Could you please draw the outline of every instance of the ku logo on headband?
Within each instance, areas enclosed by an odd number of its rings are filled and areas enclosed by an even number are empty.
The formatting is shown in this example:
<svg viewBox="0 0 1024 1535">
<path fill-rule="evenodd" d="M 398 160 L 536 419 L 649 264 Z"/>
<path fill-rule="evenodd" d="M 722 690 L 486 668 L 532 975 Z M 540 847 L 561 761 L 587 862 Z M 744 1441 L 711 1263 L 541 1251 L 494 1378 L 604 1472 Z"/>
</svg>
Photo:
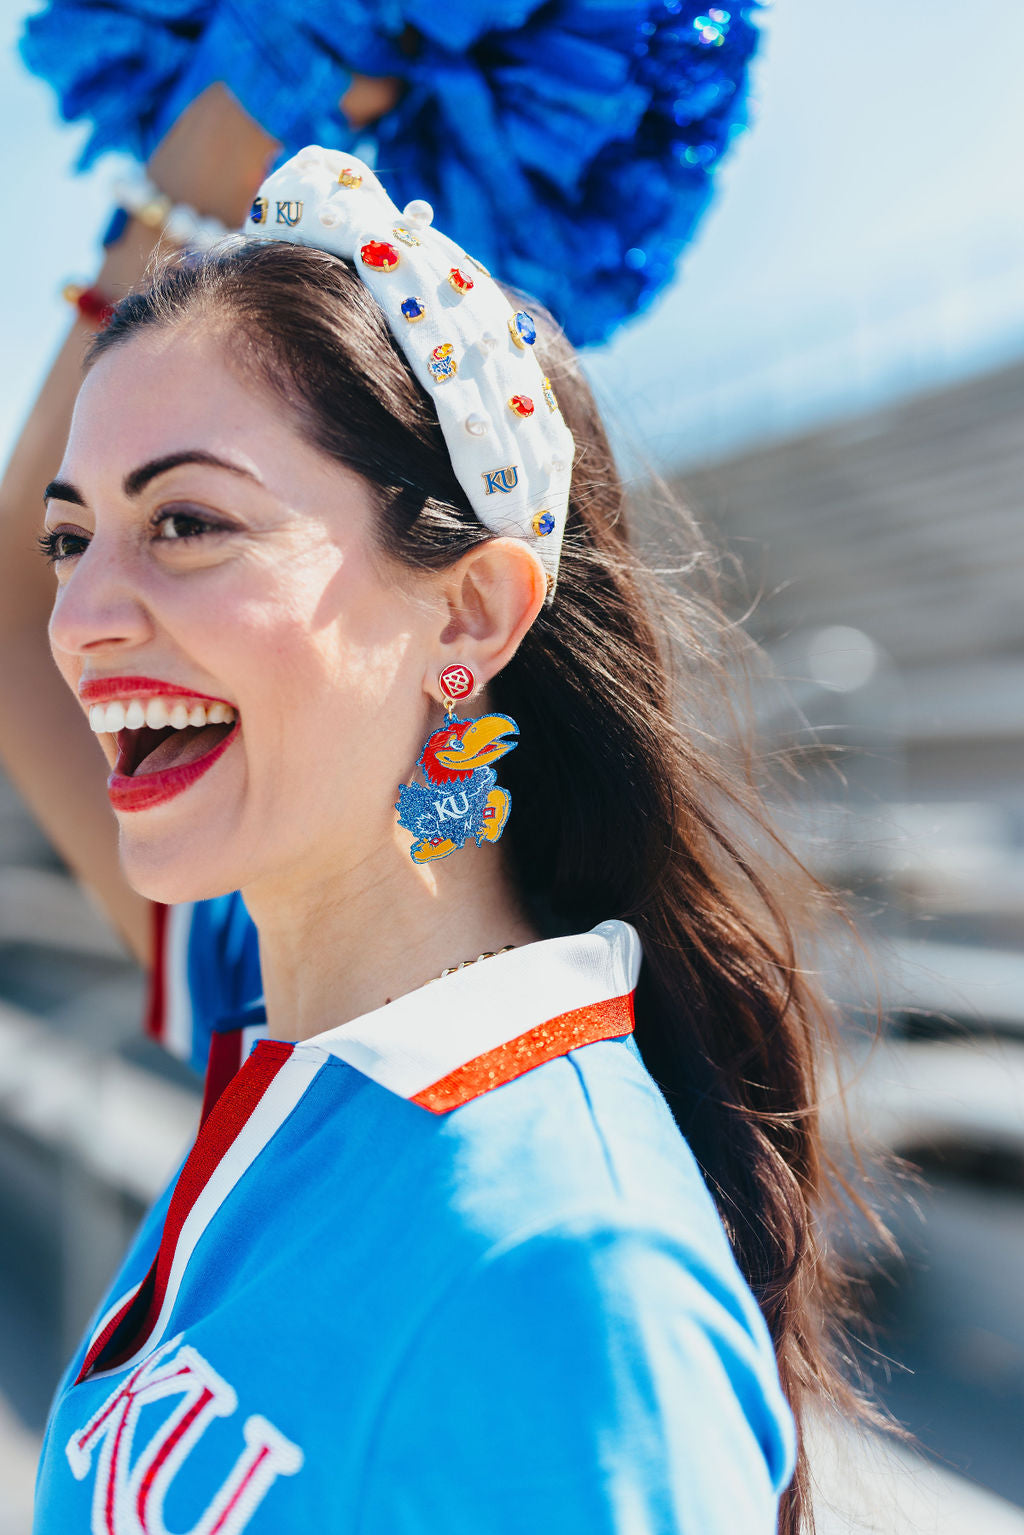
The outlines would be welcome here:
<svg viewBox="0 0 1024 1535">
<path fill-rule="evenodd" d="M 486 494 L 490 495 L 496 492 L 507 493 L 514 489 L 518 482 L 518 468 L 513 464 L 494 471 L 483 472 L 481 476 L 485 479 Z"/>
<path fill-rule="evenodd" d="M 92 1473 L 95 1479 L 91 1524 L 92 1535 L 168 1535 L 163 1508 L 169 1490 L 213 1420 L 233 1416 L 239 1403 L 236 1392 L 180 1335 L 156 1349 L 114 1389 L 110 1396 L 65 1446 L 72 1473 L 80 1482 Z M 241 1535 L 278 1477 L 294 1475 L 303 1465 L 303 1452 L 259 1414 L 248 1416 L 240 1427 L 238 1455 L 208 1505 L 193 1530 Z M 164 1421 L 153 1423 L 161 1403 L 165 1408 Z"/>
</svg>

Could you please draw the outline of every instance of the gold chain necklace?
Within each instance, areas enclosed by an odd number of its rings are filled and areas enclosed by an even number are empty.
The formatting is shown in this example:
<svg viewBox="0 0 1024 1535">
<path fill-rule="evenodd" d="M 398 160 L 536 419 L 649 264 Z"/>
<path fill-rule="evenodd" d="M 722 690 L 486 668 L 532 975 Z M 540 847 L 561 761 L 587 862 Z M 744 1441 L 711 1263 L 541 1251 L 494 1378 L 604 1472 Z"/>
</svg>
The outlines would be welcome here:
<svg viewBox="0 0 1024 1535">
<path fill-rule="evenodd" d="M 487 951 L 471 959 L 467 959 L 454 966 L 445 969 L 440 976 L 434 977 L 424 984 L 432 984 L 437 980 L 442 979 L 480 961 L 506 953 L 515 948 L 511 943 L 496 951 Z M 389 1005 L 393 999 L 388 996 L 385 1000 L 385 1005 Z"/>
<path fill-rule="evenodd" d="M 473 958 L 464 960 L 455 966 L 449 967 L 442 971 L 440 976 L 431 979 L 442 979 L 480 961 L 506 953 L 515 948 L 515 945 L 509 944 L 496 951 L 487 951 Z"/>
</svg>

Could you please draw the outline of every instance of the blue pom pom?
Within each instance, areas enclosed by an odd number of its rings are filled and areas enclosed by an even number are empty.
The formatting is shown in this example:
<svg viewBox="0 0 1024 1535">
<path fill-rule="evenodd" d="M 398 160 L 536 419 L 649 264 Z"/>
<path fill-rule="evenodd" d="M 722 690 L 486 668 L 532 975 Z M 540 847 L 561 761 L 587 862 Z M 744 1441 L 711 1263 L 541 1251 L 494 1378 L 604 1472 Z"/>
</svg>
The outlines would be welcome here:
<svg viewBox="0 0 1024 1535">
<path fill-rule="evenodd" d="M 126 150 L 145 160 L 191 99 L 219 79 L 290 155 L 310 142 L 354 150 L 370 140 L 395 203 L 424 197 L 434 206 L 437 226 L 482 259 L 495 276 L 537 297 L 553 311 L 577 345 L 596 342 L 648 306 L 669 280 L 709 201 L 715 169 L 745 120 L 748 69 L 758 41 L 757 3 L 733 10 L 681 0 L 546 0 L 461 0 L 440 8 L 434 0 L 394 0 L 371 5 L 350 0 L 269 0 L 257 6 L 224 0 L 54 0 L 26 23 L 21 50 L 27 65 L 55 86 L 64 118 L 93 124 L 80 164 L 87 167 L 105 149 Z M 338 106 L 353 73 L 400 78 L 400 100 L 371 130 L 350 128 Z"/>
<path fill-rule="evenodd" d="M 108 249 L 117 243 L 125 231 L 130 220 L 130 213 L 126 208 L 118 206 L 114 209 L 107 226 L 101 238 L 101 244 L 104 249 Z"/>
</svg>

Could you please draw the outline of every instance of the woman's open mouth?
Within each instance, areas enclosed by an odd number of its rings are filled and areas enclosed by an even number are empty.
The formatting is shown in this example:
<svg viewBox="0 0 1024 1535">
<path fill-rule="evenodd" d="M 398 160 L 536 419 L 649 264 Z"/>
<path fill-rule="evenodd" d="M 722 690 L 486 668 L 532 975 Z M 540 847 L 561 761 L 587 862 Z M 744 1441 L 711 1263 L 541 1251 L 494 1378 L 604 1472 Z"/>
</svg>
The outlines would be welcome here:
<svg viewBox="0 0 1024 1535">
<path fill-rule="evenodd" d="M 94 705 L 90 712 L 90 725 L 95 732 L 113 735 L 118 754 L 108 781 L 108 794 L 115 811 L 137 811 L 166 802 L 196 782 L 223 754 L 241 728 L 233 707 L 214 701 L 187 703 L 179 697 L 153 698 Z"/>
</svg>

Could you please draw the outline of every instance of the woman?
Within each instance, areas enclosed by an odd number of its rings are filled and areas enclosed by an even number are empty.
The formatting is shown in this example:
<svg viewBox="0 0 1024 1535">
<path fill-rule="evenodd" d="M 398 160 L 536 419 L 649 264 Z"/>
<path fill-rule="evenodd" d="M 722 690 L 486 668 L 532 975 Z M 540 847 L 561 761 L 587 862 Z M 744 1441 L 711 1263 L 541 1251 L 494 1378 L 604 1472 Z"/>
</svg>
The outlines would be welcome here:
<svg viewBox="0 0 1024 1535">
<path fill-rule="evenodd" d="M 399 339 L 420 320 L 381 295 L 390 267 L 354 214 L 320 219 L 318 245 L 294 243 L 294 226 L 380 185 L 365 166 L 317 152 L 276 172 L 253 207 L 244 242 L 160 270 L 95 339 L 60 469 L 48 487 L 44 546 L 58 573 L 49 640 L 58 668 L 106 756 L 124 881 L 69 832 L 65 843 L 154 972 L 154 1025 L 208 1071 L 203 1125 L 183 1170 L 146 1221 L 56 1394 L 41 1462 L 36 1531 L 520 1530 L 797 1532 L 807 1497 L 793 1426 L 811 1388 L 843 1394 L 819 1331 L 827 1285 L 811 1232 L 823 1189 L 812 1094 L 814 1002 L 794 964 L 786 919 L 730 824 L 746 802 L 723 769 L 678 722 L 650 576 L 628 548 L 622 485 L 572 352 L 542 311 L 507 298 L 480 268 L 457 264 L 425 297 L 457 326 L 467 282 L 508 314 L 507 340 L 454 350 L 461 377 L 422 373 L 435 356 Z M 544 407 L 575 440 L 575 466 L 524 450 L 527 521 L 495 534 L 484 497 L 512 494 L 474 469 L 477 437 L 529 425 L 542 397 L 505 396 L 506 370 L 523 365 L 544 378 Z M 484 771 L 493 819 L 461 838 L 412 826 L 402 793 L 445 747 L 456 820 L 461 771 Z M 406 209 L 404 261 L 418 277 L 448 258 L 423 209 Z M 699 604 L 677 602 L 690 695 L 712 674 Z M 491 722 L 476 767 L 453 755 L 479 743 L 456 711 Z M 493 413 L 445 405 L 472 383 Z M 257 228 L 282 203 L 285 222 Z"/>
</svg>

